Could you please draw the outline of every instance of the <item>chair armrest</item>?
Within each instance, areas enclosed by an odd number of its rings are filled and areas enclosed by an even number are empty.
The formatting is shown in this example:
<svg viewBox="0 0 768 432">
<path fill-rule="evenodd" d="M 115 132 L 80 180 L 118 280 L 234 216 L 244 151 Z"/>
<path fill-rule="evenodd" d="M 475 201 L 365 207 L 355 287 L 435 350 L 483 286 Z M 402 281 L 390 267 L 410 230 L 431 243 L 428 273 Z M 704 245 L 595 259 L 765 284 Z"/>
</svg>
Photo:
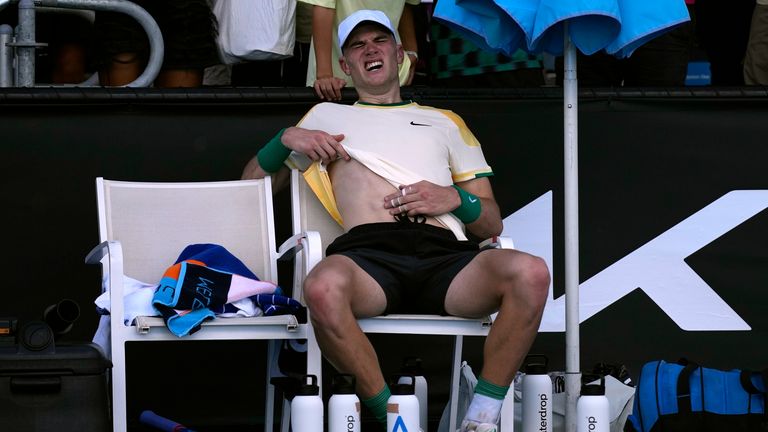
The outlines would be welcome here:
<svg viewBox="0 0 768 432">
<path fill-rule="evenodd" d="M 308 231 L 295 234 L 281 244 L 278 249 L 278 260 L 284 260 L 293 259 L 300 252 L 304 252 L 305 260 L 305 274 L 315 266 L 322 258 L 322 251 L 321 238 L 319 233 L 315 231 Z"/>
<path fill-rule="evenodd" d="M 514 249 L 514 244 L 512 238 L 507 236 L 495 236 L 480 242 L 479 246 L 481 250 L 491 248 Z"/>
<path fill-rule="evenodd" d="M 283 242 L 278 248 L 278 252 L 277 259 L 281 261 L 285 261 L 294 259 L 297 254 L 304 249 L 305 242 L 303 241 L 306 237 L 306 233 L 299 233 L 292 236 Z"/>
<path fill-rule="evenodd" d="M 122 246 L 119 241 L 104 241 L 92 249 L 86 256 L 85 261 L 88 264 L 102 264 L 102 275 L 106 277 L 110 301 L 110 313 L 113 320 L 121 320 L 118 322 L 123 322 L 124 313 L 123 296 L 123 257 Z M 104 257 L 108 259 L 104 263 Z"/>
<path fill-rule="evenodd" d="M 322 258 L 323 254 L 320 233 L 315 231 L 308 231 L 295 234 L 281 244 L 278 249 L 278 261 L 294 259 L 293 298 L 303 303 L 303 294 L 301 288 L 304 278 L 309 272 Z"/>
<path fill-rule="evenodd" d="M 100 264 L 102 259 L 109 254 L 109 246 L 108 241 L 104 241 L 96 246 L 86 255 L 85 260 L 85 264 Z"/>
</svg>

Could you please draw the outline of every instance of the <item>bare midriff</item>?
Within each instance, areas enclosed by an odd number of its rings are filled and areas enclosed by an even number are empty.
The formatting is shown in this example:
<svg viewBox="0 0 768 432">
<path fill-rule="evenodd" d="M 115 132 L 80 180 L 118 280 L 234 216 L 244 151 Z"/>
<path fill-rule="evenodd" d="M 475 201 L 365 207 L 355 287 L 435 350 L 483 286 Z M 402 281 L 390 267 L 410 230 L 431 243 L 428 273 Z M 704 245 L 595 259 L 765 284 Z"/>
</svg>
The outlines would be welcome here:
<svg viewBox="0 0 768 432">
<path fill-rule="evenodd" d="M 347 232 L 353 227 L 364 224 L 382 222 L 396 222 L 394 216 L 389 213 L 389 209 L 384 207 L 384 197 L 398 191 L 387 181 L 354 159 L 347 161 L 341 159 L 329 164 L 328 171 L 332 184 L 337 206 L 344 222 L 344 228 Z M 443 226 L 433 217 L 426 217 L 426 223 L 437 226 Z"/>
</svg>

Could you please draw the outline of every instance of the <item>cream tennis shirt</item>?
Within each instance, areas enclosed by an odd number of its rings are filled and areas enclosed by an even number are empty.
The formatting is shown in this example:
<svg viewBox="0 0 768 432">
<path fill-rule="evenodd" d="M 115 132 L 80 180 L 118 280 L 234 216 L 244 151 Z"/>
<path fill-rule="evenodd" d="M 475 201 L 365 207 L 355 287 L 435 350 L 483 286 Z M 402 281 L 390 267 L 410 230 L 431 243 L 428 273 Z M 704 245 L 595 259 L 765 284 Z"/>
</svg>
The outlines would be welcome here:
<svg viewBox="0 0 768 432">
<path fill-rule="evenodd" d="M 396 188 L 403 184 L 410 184 L 425 180 L 441 186 L 446 186 L 480 177 L 492 175 L 492 170 L 485 160 L 480 144 L 460 117 L 451 111 L 422 106 L 412 101 L 398 104 L 387 105 L 320 103 L 307 113 L 297 126 L 302 128 L 325 131 L 330 134 L 344 134 L 343 146 L 350 156 L 387 181 Z M 341 218 L 336 206 L 330 181 L 324 167 L 317 163 L 313 163 L 304 155 L 293 153 L 286 163 L 293 168 L 306 169 L 305 178 L 310 186 L 332 216 L 341 224 Z M 436 217 L 439 223 L 454 233 L 459 240 L 466 239 L 463 223 L 450 212 Z"/>
</svg>

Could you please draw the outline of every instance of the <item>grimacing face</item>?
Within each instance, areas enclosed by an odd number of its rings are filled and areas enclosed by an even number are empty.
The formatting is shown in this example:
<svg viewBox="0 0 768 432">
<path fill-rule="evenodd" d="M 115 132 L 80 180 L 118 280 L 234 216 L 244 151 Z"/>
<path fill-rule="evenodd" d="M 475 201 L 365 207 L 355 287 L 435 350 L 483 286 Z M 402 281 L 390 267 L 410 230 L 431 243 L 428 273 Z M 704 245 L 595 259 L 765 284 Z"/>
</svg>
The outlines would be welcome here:
<svg viewBox="0 0 768 432">
<path fill-rule="evenodd" d="M 340 61 L 341 68 L 347 74 L 351 76 L 356 87 L 369 86 L 379 87 L 386 84 L 393 80 L 397 83 L 398 77 L 398 65 L 402 63 L 404 54 L 401 46 L 397 44 L 393 35 L 386 28 L 374 23 L 364 23 L 357 26 L 347 39 L 343 48 L 343 55 Z"/>
</svg>

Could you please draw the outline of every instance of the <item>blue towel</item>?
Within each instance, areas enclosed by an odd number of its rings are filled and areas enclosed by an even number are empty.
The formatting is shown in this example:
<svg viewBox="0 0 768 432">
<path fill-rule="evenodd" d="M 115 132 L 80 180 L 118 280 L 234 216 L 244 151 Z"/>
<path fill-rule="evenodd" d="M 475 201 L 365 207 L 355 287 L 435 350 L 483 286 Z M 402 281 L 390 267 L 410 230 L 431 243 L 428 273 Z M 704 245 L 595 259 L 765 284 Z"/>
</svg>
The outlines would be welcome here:
<svg viewBox="0 0 768 432">
<path fill-rule="evenodd" d="M 165 273 L 153 296 L 153 305 L 161 314 L 169 330 L 177 336 L 192 334 L 200 329 L 203 322 L 215 318 L 217 312 L 222 312 L 230 301 L 238 300 L 234 294 L 239 294 L 243 299 L 242 289 L 238 292 L 235 287 L 242 288 L 244 280 L 248 289 L 246 293 L 259 293 L 249 297 L 254 300 L 265 294 L 269 298 L 263 300 L 267 308 L 260 306 L 266 315 L 297 313 L 302 312 L 303 306 L 294 300 L 284 296 L 276 285 L 265 282 L 258 282 L 259 278 L 238 259 L 222 246 L 211 244 L 195 244 L 186 247 L 181 253 L 174 264 Z"/>
</svg>

